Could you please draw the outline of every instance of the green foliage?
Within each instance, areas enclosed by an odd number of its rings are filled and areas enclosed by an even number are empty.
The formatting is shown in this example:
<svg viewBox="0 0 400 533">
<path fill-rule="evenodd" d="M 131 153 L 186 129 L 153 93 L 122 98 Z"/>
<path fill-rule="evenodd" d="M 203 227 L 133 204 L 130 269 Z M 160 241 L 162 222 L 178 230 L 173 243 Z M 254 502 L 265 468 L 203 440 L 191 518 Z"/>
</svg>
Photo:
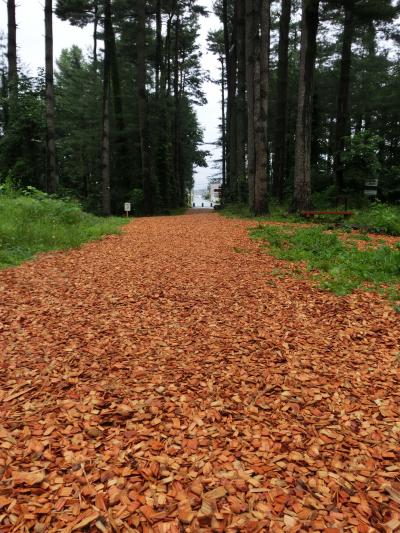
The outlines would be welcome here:
<svg viewBox="0 0 400 533">
<path fill-rule="evenodd" d="M 151 202 L 146 202 L 146 210 L 156 213 L 186 206 L 187 196 L 193 185 L 194 166 L 205 166 L 205 151 L 201 149 L 203 134 L 196 116 L 195 105 L 205 103 L 202 87 L 204 76 L 201 67 L 201 54 L 198 39 L 200 27 L 198 18 L 207 12 L 196 0 L 186 0 L 176 3 L 160 2 L 161 28 L 161 39 L 157 41 L 154 4 L 146 6 L 145 45 L 141 47 L 138 37 L 138 15 L 135 3 L 120 0 L 111 2 L 113 33 L 110 54 L 111 69 L 110 104 L 110 190 L 112 212 L 121 213 L 123 202 L 129 200 L 130 190 L 143 188 L 143 149 L 149 164 L 149 176 Z M 104 64 L 104 3 L 90 0 L 58 0 L 54 4 L 56 15 L 74 25 L 82 27 L 97 22 L 97 53 L 87 57 L 76 45 L 62 52 L 58 60 L 55 75 L 55 106 L 57 173 L 59 177 L 59 194 L 67 193 L 77 198 L 86 209 L 94 213 L 102 212 L 102 176 L 101 172 L 102 104 Z M 6 86 L 7 74 L 3 72 L 0 87 L 0 180 L 10 176 L 21 189 L 31 185 L 46 192 L 46 139 L 43 73 L 31 79 L 20 73 L 17 96 Z M 139 124 L 138 73 L 139 58 L 144 61 L 146 82 L 143 99 L 147 103 L 143 124 Z"/>
<path fill-rule="evenodd" d="M 58 166 L 62 187 L 67 190 L 74 192 L 74 196 L 78 198 L 86 208 L 94 212 L 99 212 L 101 203 L 99 186 L 100 182 L 100 159 L 99 141 L 101 137 L 99 108 L 101 110 L 101 85 L 100 80 L 93 67 L 84 57 L 82 51 L 74 45 L 70 50 L 63 50 L 57 63 L 56 84 L 56 113 L 58 140 L 57 144 Z"/>
<path fill-rule="evenodd" d="M 376 201 L 368 208 L 357 212 L 351 219 L 351 223 L 359 226 L 373 232 L 380 232 L 392 235 L 400 235 L 400 206 L 392 206 Z"/>
<path fill-rule="evenodd" d="M 378 288 L 384 286 L 395 286 L 399 283 L 400 269 L 400 246 L 392 248 L 386 245 L 371 246 L 363 250 L 358 249 L 354 242 L 345 242 L 340 239 L 338 232 L 327 232 L 322 226 L 315 226 L 302 228 L 290 226 L 279 227 L 273 226 L 266 226 L 251 230 L 251 237 L 268 243 L 268 250 L 273 256 L 284 260 L 305 262 L 309 272 L 318 272 L 315 277 L 322 288 L 329 290 L 339 295 L 343 295 L 361 287 L 372 286 Z"/>
<path fill-rule="evenodd" d="M 247 204 L 229 204 L 224 206 L 220 213 L 229 218 L 253 218 L 253 217 Z"/>
<path fill-rule="evenodd" d="M 322 222 L 326 224 L 331 224 L 333 228 L 339 224 L 343 231 L 349 231 L 354 227 L 364 232 L 388 234 L 389 235 L 400 235 L 400 206 L 390 205 L 377 201 L 361 209 L 356 210 L 350 219 L 344 220 L 342 216 L 331 215 L 330 216 L 317 217 L 312 221 L 318 224 Z M 272 203 L 270 214 L 257 219 L 261 221 L 274 221 L 293 222 L 306 224 L 310 225 L 310 222 L 297 214 L 288 214 L 286 208 Z M 220 213 L 229 218 L 254 218 L 250 212 L 246 204 L 227 204 Z M 325 195 L 320 194 L 316 196 L 319 208 L 326 208 L 333 204 L 328 202 Z M 361 235 L 355 235 L 354 239 L 368 239 L 368 237 Z"/>
<path fill-rule="evenodd" d="M 24 187 L 29 185 L 44 189 L 45 185 L 45 133 L 43 91 L 43 80 L 41 76 L 36 79 L 31 79 L 21 74 L 18 85 L 18 98 L 12 101 L 12 111 L 7 124 L 6 135 L 2 135 L 0 130 L 0 179 L 10 177 L 16 185 Z M 7 103 L 3 98 L 2 105 Z"/>
<path fill-rule="evenodd" d="M 382 141 L 381 137 L 375 135 L 368 131 L 364 131 L 346 138 L 346 150 L 342 155 L 342 159 L 345 165 L 346 180 L 348 189 L 355 191 L 359 191 L 363 189 L 365 179 L 378 179 L 381 169 L 381 164 L 378 157 L 379 151 L 379 145 Z"/>
<path fill-rule="evenodd" d="M 29 188 L 24 194 L 16 195 L 0 194 L 0 268 L 16 265 L 23 261 L 31 258 L 41 252 L 77 247 L 88 240 L 97 239 L 107 234 L 116 233 L 125 221 L 121 218 L 99 218 L 84 212 L 76 202 L 50 198 L 44 193 L 33 188 Z"/>
<path fill-rule="evenodd" d="M 144 207 L 144 197 L 143 190 L 141 189 L 134 189 L 131 194 L 130 198 L 132 205 L 133 213 L 137 215 L 143 215 Z"/>
<path fill-rule="evenodd" d="M 250 211 L 247 204 L 230 204 L 224 205 L 220 212 L 224 216 L 228 218 L 248 218 L 253 219 L 255 218 L 260 221 L 293 222 L 300 224 L 309 224 L 309 220 L 308 220 L 297 213 L 288 213 L 288 207 L 271 202 L 269 214 L 255 217 Z M 342 216 L 331 215 L 333 216 L 324 216 L 322 221 L 334 223 L 343 220 Z M 321 223 L 319 217 L 315 217 L 314 222 Z M 321 208 L 326 203 L 324 202 L 320 202 Z"/>
<path fill-rule="evenodd" d="M 303 218 L 296 214 L 288 214 L 288 210 L 286 206 L 281 205 L 271 200 L 269 214 L 261 217 L 257 217 L 258 220 L 273 221 L 271 220 L 280 221 L 289 221 L 304 222 Z M 239 203 L 233 203 L 222 206 L 221 214 L 229 218 L 254 218 L 254 216 L 251 212 L 247 204 Z"/>
</svg>

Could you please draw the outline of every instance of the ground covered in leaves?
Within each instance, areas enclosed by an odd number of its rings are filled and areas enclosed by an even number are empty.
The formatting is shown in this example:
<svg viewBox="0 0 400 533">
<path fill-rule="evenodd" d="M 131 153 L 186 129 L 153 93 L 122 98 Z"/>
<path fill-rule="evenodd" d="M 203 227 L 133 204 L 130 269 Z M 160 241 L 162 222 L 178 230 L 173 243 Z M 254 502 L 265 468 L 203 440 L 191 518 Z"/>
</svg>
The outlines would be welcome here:
<svg viewBox="0 0 400 533">
<path fill-rule="evenodd" d="M 394 532 L 400 530 L 400 405 L 399 316 L 380 296 L 362 291 L 342 298 L 320 290 L 308 280 L 289 275 L 272 276 L 281 264 L 248 238 L 249 221 L 228 220 L 214 214 L 138 219 L 125 228 L 122 236 L 111 236 L 73 251 L 47 254 L 32 262 L 0 273 L 0 532 L 10 532 L 190 532 L 259 531 Z"/>
</svg>

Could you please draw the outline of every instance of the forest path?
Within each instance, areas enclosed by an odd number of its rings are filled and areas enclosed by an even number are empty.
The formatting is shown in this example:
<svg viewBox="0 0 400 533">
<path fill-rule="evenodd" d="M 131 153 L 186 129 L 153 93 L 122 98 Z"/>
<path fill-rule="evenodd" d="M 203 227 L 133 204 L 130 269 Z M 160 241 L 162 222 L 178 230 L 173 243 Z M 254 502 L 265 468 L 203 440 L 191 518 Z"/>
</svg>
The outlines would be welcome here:
<svg viewBox="0 0 400 533">
<path fill-rule="evenodd" d="M 398 317 L 376 294 L 360 293 L 342 298 L 317 290 L 308 280 L 270 275 L 281 263 L 260 251 L 258 243 L 251 242 L 245 229 L 254 222 L 231 220 L 212 214 L 136 219 L 121 234 L 88 244 L 77 250 L 48 254 L 19 267 L 0 272 L 0 480 L 0 531 L 5 532 L 34 528 L 36 532 L 109 531 L 177 532 L 182 531 L 299 531 L 366 531 L 384 531 L 382 524 L 391 521 L 392 532 L 400 526 L 399 364 L 396 358 L 400 328 Z"/>
</svg>

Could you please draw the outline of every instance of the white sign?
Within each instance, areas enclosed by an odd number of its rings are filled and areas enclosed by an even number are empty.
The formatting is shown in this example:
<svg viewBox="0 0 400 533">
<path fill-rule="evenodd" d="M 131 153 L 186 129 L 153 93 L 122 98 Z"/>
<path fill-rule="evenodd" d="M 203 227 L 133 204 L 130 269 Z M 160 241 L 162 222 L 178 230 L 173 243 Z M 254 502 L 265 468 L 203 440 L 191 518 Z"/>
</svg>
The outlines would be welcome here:
<svg viewBox="0 0 400 533">
<path fill-rule="evenodd" d="M 125 203 L 124 204 L 124 208 L 125 212 L 130 212 L 131 210 L 131 203 L 127 202 Z"/>
<path fill-rule="evenodd" d="M 375 189 L 376 190 L 370 189 L 372 190 L 364 190 L 364 195 L 367 196 L 376 196 L 377 194 L 377 190 Z"/>
<path fill-rule="evenodd" d="M 372 179 L 370 180 L 366 180 L 365 182 L 365 186 L 368 187 L 375 187 L 375 189 L 378 185 L 378 179 Z"/>
</svg>

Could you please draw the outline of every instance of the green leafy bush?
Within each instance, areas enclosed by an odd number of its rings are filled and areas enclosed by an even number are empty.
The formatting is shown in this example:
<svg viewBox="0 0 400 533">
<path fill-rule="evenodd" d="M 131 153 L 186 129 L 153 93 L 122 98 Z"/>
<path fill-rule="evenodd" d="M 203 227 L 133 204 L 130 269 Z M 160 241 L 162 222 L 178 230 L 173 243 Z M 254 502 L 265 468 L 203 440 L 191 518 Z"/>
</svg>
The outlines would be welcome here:
<svg viewBox="0 0 400 533">
<path fill-rule="evenodd" d="M 382 138 L 367 131 L 354 134 L 352 137 L 346 137 L 346 149 L 342 156 L 342 160 L 345 166 L 346 186 L 349 192 L 363 190 L 365 180 L 379 178 L 379 174 L 381 170 L 381 164 L 379 158 L 379 145 L 382 141 Z"/>
<path fill-rule="evenodd" d="M 358 212 L 352 217 L 351 222 L 366 228 L 368 230 L 382 232 L 392 235 L 400 235 L 400 206 L 393 206 L 376 201 L 372 204 L 370 208 Z"/>
</svg>

